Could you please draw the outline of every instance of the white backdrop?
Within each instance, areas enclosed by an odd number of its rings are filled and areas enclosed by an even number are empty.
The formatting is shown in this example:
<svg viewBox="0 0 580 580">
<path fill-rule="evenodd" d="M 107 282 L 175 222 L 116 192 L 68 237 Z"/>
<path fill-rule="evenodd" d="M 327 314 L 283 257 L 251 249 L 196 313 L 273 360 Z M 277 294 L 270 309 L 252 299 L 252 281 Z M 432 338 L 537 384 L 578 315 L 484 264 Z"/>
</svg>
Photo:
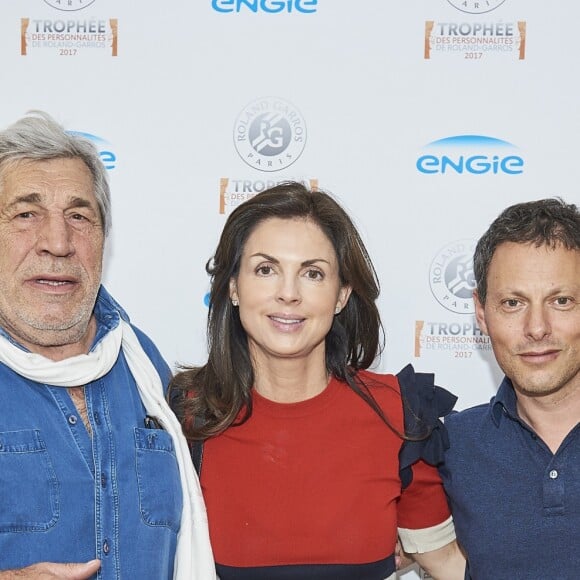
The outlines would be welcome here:
<svg viewBox="0 0 580 580">
<path fill-rule="evenodd" d="M 84 132 L 96 141 L 110 170 L 113 198 L 113 232 L 108 242 L 105 283 L 136 323 L 154 339 L 171 365 L 204 361 L 207 279 L 203 266 L 212 253 L 227 214 L 235 204 L 272 183 L 289 178 L 306 179 L 333 193 L 353 215 L 373 257 L 382 286 L 380 303 L 388 344 L 378 368 L 396 372 L 410 360 L 419 371 L 436 371 L 437 382 L 459 395 L 459 408 L 489 400 L 501 378 L 486 338 L 478 330 L 473 317 L 471 257 L 474 242 L 503 208 L 512 203 L 554 195 L 579 203 L 577 137 L 580 127 L 577 81 L 579 5 L 572 2 L 547 3 L 531 0 L 195 0 L 121 2 L 110 0 L 4 0 L 0 6 L 0 52 L 2 56 L 1 127 L 10 124 L 30 109 L 45 109 L 71 130 Z"/>
</svg>

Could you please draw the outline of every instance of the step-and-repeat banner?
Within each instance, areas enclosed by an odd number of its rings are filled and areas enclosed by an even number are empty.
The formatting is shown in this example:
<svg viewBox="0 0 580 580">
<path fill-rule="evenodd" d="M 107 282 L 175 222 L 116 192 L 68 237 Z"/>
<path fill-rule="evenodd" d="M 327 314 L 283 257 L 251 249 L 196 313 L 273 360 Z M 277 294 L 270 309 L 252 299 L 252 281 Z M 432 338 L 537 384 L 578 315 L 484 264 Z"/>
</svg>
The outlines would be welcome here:
<svg viewBox="0 0 580 580">
<path fill-rule="evenodd" d="M 213 251 L 225 219 L 234 207 L 273 184 L 296 178 L 333 193 L 354 217 L 373 258 L 382 286 L 380 305 L 388 344 L 377 368 L 395 372 L 411 361 L 419 371 L 435 371 L 438 383 L 458 394 L 460 409 L 490 399 L 501 379 L 488 341 L 474 319 L 472 253 L 476 240 L 504 207 L 517 202 L 556 195 L 578 203 L 578 136 L 580 129 L 577 81 L 580 9 L 577 3 L 510 0 L 143 0 L 135 2 L 108 0 L 5 0 L 0 7 L 0 52 L 2 63 L 0 126 L 6 126 L 33 108 L 47 111 L 68 128 L 94 140 L 109 171 L 113 198 L 113 232 L 108 242 L 105 283 L 139 326 L 152 336 L 171 365 L 204 362 L 208 280 L 203 267 Z"/>
</svg>

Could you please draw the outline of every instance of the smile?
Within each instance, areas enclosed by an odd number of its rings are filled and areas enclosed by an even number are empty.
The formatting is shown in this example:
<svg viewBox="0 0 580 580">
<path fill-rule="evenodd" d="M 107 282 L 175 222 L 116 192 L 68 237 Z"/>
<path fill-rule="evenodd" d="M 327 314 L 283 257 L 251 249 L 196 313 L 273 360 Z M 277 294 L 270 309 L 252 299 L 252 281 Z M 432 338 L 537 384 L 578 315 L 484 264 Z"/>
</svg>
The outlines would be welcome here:
<svg viewBox="0 0 580 580">
<path fill-rule="evenodd" d="M 282 324 L 298 324 L 304 321 L 304 319 L 291 319 L 272 316 L 268 317 L 273 321 Z"/>
<path fill-rule="evenodd" d="M 39 279 L 38 281 L 37 279 L 37 283 L 46 285 L 55 286 L 59 286 L 66 285 L 72 283 L 69 281 L 63 281 L 51 280 Z"/>
</svg>

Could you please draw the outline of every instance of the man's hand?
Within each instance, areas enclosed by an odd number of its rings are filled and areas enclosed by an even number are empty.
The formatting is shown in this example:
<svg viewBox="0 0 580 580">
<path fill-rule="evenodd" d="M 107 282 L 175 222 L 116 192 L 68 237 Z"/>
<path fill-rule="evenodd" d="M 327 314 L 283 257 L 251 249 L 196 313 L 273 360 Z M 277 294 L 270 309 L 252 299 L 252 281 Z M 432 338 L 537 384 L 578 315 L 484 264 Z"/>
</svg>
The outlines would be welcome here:
<svg viewBox="0 0 580 580">
<path fill-rule="evenodd" d="M 28 579 L 41 580 L 88 580 L 91 576 L 95 574 L 100 567 L 100 560 L 94 560 L 84 563 L 67 563 L 63 564 L 48 562 L 43 562 L 20 569 L 16 570 L 8 570 L 0 572 L 0 580 L 24 580 Z"/>
<path fill-rule="evenodd" d="M 404 569 L 414 564 L 413 559 L 403 551 L 401 544 L 398 538 L 395 550 L 395 562 L 397 571 Z"/>
</svg>

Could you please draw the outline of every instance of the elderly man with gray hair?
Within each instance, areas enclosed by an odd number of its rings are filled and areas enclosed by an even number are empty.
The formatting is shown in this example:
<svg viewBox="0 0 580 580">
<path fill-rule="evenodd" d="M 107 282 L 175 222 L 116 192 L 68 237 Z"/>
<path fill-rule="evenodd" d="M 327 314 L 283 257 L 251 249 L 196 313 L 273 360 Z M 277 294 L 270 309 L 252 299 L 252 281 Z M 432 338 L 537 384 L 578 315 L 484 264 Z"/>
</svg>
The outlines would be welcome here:
<svg viewBox="0 0 580 580">
<path fill-rule="evenodd" d="M 127 578 L 201 580 L 215 578 L 204 504 L 180 426 L 167 405 L 164 394 L 171 372 L 151 340 L 129 322 L 127 315 L 101 285 L 104 242 L 111 225 L 109 188 L 106 171 L 92 143 L 65 131 L 49 115 L 39 112 L 28 115 L 0 133 L 0 497 L 0 578 L 85 579 L 98 576 L 103 580 Z"/>
</svg>

